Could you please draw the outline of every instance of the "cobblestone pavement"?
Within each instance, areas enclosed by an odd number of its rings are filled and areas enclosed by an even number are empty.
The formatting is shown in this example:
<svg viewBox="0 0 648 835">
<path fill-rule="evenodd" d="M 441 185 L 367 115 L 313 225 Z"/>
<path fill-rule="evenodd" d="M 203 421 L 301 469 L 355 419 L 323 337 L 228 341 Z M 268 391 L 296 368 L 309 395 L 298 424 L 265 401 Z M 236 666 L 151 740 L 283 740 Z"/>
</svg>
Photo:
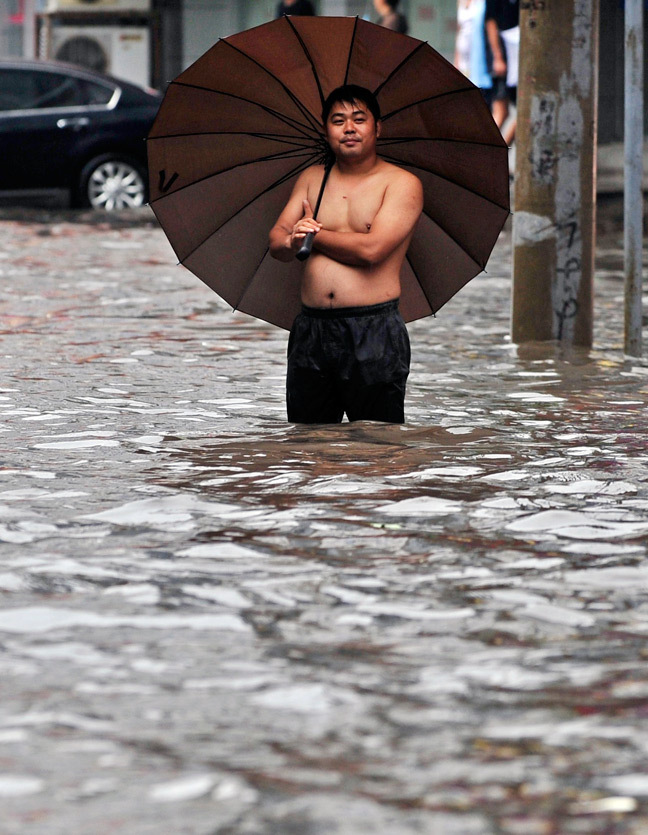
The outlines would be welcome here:
<svg viewBox="0 0 648 835">
<path fill-rule="evenodd" d="M 567 352 L 550 345 L 517 348 L 509 342 L 510 234 L 504 233 L 488 268 L 438 314 L 410 326 L 414 358 L 404 427 L 364 423 L 318 428 L 287 425 L 282 401 L 286 333 L 232 312 L 180 266 L 147 210 L 119 216 L 4 210 L 0 215 L 1 446 L 0 525 L 0 832 L 4 835 L 369 835 L 622 835 L 648 832 L 648 572 L 647 363 L 622 357 L 623 280 L 620 233 L 610 232 L 600 241 L 596 290 L 596 342 L 593 350 Z"/>
</svg>

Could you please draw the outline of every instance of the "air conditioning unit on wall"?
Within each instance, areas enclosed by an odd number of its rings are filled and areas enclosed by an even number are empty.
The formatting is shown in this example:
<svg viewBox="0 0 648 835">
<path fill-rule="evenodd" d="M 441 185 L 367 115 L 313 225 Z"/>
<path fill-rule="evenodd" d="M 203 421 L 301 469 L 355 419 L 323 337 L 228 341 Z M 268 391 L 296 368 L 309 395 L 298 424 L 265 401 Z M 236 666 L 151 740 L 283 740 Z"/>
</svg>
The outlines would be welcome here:
<svg viewBox="0 0 648 835">
<path fill-rule="evenodd" d="M 150 83 L 150 32 L 147 27 L 135 26 L 70 26 L 61 25 L 52 27 L 48 54 L 50 58 L 79 65 L 145 86 Z"/>
<path fill-rule="evenodd" d="M 150 11 L 151 7 L 151 0 L 47 0 L 47 5 L 46 9 L 47 13 L 60 12 L 135 12 Z"/>
</svg>

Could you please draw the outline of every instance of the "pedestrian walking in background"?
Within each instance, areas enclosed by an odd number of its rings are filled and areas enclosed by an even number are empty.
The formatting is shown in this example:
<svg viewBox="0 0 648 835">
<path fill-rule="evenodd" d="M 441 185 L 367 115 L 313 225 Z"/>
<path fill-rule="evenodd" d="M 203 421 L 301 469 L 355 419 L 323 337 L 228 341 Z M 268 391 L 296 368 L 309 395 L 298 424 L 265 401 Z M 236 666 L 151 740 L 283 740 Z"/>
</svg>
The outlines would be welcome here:
<svg viewBox="0 0 648 835">
<path fill-rule="evenodd" d="M 485 14 L 486 0 L 457 0 L 457 30 L 454 63 L 456 67 L 474 83 L 481 91 L 490 108 L 492 99 L 492 81 L 487 62 L 487 48 L 485 28 Z"/>
<path fill-rule="evenodd" d="M 488 41 L 493 56 L 491 73 L 493 81 L 493 117 L 500 128 L 504 127 L 503 136 L 508 145 L 512 144 L 515 136 L 516 122 L 515 117 L 505 126 L 510 111 L 509 102 L 516 106 L 518 77 L 519 29 L 519 0 L 486 0 L 486 11 L 485 16 Z"/>
<path fill-rule="evenodd" d="M 314 16 L 315 12 L 314 8 L 310 0 L 283 0 L 283 2 L 278 3 L 276 13 L 276 18 L 280 18 L 285 15 L 304 16 Z"/>
<path fill-rule="evenodd" d="M 405 15 L 396 11 L 400 0 L 374 0 L 374 7 L 379 16 L 378 24 L 393 31 L 403 34 L 407 34 L 408 30 L 408 23 Z"/>
</svg>

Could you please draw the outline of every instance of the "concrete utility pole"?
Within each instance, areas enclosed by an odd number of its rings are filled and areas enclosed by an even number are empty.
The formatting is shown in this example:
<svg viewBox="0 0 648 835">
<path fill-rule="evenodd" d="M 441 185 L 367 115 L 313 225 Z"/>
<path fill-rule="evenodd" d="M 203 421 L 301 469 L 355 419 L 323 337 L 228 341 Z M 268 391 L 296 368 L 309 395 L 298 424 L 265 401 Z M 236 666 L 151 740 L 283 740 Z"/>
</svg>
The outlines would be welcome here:
<svg viewBox="0 0 648 835">
<path fill-rule="evenodd" d="M 512 333 L 514 343 L 554 340 L 573 345 L 592 346 L 592 297 L 595 233 L 598 46 L 599 0 L 520 0 L 520 61 L 515 185 Z"/>
<path fill-rule="evenodd" d="M 624 113 L 624 151 L 625 163 L 624 204 L 625 302 L 625 333 L 624 346 L 626 354 L 639 357 L 642 353 L 642 257 L 643 235 L 643 194 L 642 190 L 644 102 L 643 95 L 644 80 L 643 43 L 643 0 L 625 0 L 625 90 Z"/>
</svg>

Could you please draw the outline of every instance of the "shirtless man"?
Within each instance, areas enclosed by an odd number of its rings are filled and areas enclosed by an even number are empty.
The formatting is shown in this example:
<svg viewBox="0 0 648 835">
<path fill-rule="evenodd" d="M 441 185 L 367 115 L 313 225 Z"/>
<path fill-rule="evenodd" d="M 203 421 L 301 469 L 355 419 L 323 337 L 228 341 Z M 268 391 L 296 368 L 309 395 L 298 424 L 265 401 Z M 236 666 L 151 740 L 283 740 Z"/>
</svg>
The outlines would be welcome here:
<svg viewBox="0 0 648 835">
<path fill-rule="evenodd" d="M 381 130 L 379 108 L 372 92 L 350 84 L 334 91 L 325 102 L 322 115 L 326 138 L 335 157 L 316 221 L 312 212 L 324 174 L 324 166 L 312 166 L 300 175 L 287 204 L 270 233 L 271 256 L 285 262 L 294 258 L 308 232 L 314 233 L 313 253 L 304 265 L 301 289 L 303 308 L 293 324 L 288 347 L 287 404 L 289 421 L 301 423 L 337 423 L 347 414 L 349 420 L 372 420 L 396 423 L 404 422 L 404 399 L 410 359 L 409 337 L 397 307 L 400 294 L 400 270 L 423 205 L 422 187 L 419 178 L 377 157 L 376 142 Z"/>
</svg>

